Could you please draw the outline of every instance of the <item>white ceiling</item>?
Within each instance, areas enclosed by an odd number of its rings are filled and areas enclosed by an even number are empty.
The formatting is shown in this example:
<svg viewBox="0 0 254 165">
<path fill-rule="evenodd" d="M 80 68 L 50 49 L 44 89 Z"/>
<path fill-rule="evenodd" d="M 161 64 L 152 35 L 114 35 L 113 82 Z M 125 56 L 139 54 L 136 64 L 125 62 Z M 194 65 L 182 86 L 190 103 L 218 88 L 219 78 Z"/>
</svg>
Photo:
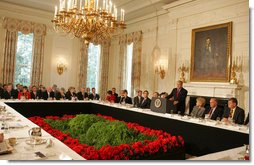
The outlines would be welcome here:
<svg viewBox="0 0 254 165">
<path fill-rule="evenodd" d="M 123 8 L 126 12 L 126 19 L 127 21 L 146 15 L 156 11 L 157 8 L 157 10 L 161 10 L 163 6 L 172 2 L 176 1 L 178 0 L 112 0 L 118 9 Z M 0 0 L 0 1 L 9 3 L 21 6 L 29 7 L 30 8 L 37 9 L 49 12 L 54 12 L 54 6 L 59 4 L 59 0 Z M 120 13 L 119 11 L 118 14 Z"/>
</svg>

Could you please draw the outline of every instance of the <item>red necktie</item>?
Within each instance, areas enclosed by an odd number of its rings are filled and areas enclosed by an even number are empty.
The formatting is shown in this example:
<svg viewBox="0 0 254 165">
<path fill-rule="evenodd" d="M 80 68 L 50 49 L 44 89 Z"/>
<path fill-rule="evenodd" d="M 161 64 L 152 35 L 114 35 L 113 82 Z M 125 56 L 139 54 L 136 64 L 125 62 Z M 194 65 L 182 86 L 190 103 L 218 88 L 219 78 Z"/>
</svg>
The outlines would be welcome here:
<svg viewBox="0 0 254 165">
<path fill-rule="evenodd" d="M 177 89 L 176 97 L 177 96 L 178 98 L 179 95 L 179 91 L 181 90 Z"/>
<path fill-rule="evenodd" d="M 211 116 L 213 109 L 212 107 L 209 112 L 209 116 Z"/>
</svg>

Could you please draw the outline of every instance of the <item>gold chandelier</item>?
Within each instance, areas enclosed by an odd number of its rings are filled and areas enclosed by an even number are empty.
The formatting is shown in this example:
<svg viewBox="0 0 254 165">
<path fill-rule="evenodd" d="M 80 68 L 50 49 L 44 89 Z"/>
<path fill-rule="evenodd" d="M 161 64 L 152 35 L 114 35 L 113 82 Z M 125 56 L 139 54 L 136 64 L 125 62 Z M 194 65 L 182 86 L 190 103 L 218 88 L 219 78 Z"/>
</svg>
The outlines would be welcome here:
<svg viewBox="0 0 254 165">
<path fill-rule="evenodd" d="M 60 0 L 59 7 L 55 6 L 55 11 L 54 18 L 52 21 L 54 29 L 57 33 L 61 33 L 68 34 L 73 37 L 84 39 L 87 44 L 91 42 L 96 43 L 100 43 L 112 37 L 113 34 L 122 33 L 125 28 L 126 30 L 126 25 L 124 20 L 125 12 L 122 8 L 121 13 L 120 19 L 118 22 L 117 15 L 117 7 L 113 6 L 112 1 L 108 0 L 101 0 L 101 4 L 98 0 Z"/>
</svg>

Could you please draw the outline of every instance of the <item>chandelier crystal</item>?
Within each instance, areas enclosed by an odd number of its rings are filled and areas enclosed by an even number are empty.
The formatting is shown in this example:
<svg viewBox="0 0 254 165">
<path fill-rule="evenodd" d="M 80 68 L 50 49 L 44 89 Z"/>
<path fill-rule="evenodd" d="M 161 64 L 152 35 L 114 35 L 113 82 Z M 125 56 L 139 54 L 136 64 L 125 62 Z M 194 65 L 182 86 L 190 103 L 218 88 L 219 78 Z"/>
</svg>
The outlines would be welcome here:
<svg viewBox="0 0 254 165">
<path fill-rule="evenodd" d="M 68 34 L 71 36 L 83 39 L 85 40 L 87 44 L 91 42 L 96 43 L 100 43 L 110 38 L 114 35 L 118 33 L 122 33 L 125 28 L 126 30 L 126 25 L 124 20 L 125 12 L 122 8 L 121 13 L 120 19 L 118 22 L 117 13 L 117 9 L 110 0 L 60 0 L 59 7 L 55 5 L 55 11 L 54 18 L 52 21 L 54 29 L 57 33 L 61 33 Z"/>
</svg>

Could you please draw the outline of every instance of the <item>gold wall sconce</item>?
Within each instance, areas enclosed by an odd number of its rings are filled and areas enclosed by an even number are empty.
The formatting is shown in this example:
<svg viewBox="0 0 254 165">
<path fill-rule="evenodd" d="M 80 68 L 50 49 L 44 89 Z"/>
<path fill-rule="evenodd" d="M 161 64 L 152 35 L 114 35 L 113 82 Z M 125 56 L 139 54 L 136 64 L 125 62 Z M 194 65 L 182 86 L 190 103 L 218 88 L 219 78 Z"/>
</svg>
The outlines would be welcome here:
<svg viewBox="0 0 254 165">
<path fill-rule="evenodd" d="M 164 79 L 166 74 L 166 64 L 167 60 L 159 59 L 161 60 L 158 60 L 157 64 L 155 66 L 155 73 L 159 75 L 161 79 Z"/>
<path fill-rule="evenodd" d="M 64 74 L 62 73 L 67 70 L 66 64 L 61 60 L 59 60 L 59 62 L 57 64 L 57 73 L 60 75 Z"/>
<path fill-rule="evenodd" d="M 165 70 L 163 66 L 161 65 L 160 65 L 156 67 L 155 72 L 157 74 L 159 74 L 161 79 L 164 79 L 165 77 Z"/>
<path fill-rule="evenodd" d="M 180 72 L 180 76 L 179 80 L 183 82 L 184 83 L 186 83 L 185 75 L 186 74 L 184 73 L 189 71 L 189 67 L 187 67 L 187 64 L 181 63 L 183 64 L 179 67 L 178 71 Z"/>
<path fill-rule="evenodd" d="M 236 77 L 237 74 L 236 73 L 241 71 L 242 69 L 242 57 L 238 57 L 238 55 L 233 61 L 233 63 L 231 67 L 231 77 L 230 84 L 238 84 L 239 82 L 239 81 Z"/>
</svg>

